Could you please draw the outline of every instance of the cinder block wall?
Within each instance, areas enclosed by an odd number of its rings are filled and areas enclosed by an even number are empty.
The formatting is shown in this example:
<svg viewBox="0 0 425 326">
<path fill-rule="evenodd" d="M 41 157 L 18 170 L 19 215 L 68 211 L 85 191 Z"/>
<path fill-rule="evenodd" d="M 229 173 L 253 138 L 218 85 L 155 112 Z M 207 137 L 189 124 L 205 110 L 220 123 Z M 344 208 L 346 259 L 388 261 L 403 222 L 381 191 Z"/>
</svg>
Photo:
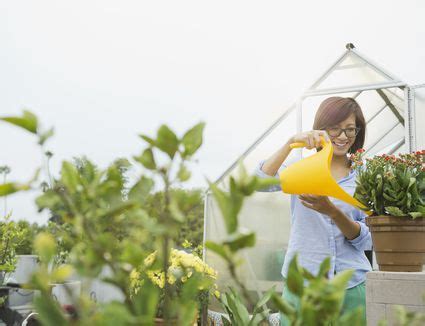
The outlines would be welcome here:
<svg viewBox="0 0 425 326">
<path fill-rule="evenodd" d="M 418 311 L 425 312 L 425 303 L 422 298 L 425 294 L 425 272 L 410 273 L 404 272 L 389 272 L 373 271 L 367 273 L 366 284 L 366 303 L 367 325 L 372 326 L 378 325 L 379 320 L 383 319 L 388 321 L 389 325 L 394 325 L 395 320 L 394 306 L 399 305 L 403 305 L 408 311 Z"/>
</svg>

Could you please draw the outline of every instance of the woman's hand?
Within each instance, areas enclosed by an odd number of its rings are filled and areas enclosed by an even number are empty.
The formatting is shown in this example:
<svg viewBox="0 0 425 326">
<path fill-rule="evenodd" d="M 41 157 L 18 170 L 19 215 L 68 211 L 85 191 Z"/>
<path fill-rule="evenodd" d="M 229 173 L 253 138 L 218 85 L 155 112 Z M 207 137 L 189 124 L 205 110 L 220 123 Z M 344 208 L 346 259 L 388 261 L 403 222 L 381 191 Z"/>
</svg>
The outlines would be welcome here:
<svg viewBox="0 0 425 326">
<path fill-rule="evenodd" d="M 329 141 L 329 137 L 326 131 L 322 130 L 314 130 L 310 131 L 297 134 L 292 137 L 290 141 L 292 143 L 298 142 L 302 142 L 306 144 L 306 148 L 309 149 L 317 148 L 322 147 L 321 141 L 320 137 L 322 136 L 325 140 L 325 141 Z"/>
<path fill-rule="evenodd" d="M 327 196 L 321 196 L 302 194 L 304 195 L 299 195 L 302 204 L 306 207 L 314 210 L 320 213 L 327 215 L 331 217 L 338 211 L 338 208 L 331 202 Z"/>
</svg>

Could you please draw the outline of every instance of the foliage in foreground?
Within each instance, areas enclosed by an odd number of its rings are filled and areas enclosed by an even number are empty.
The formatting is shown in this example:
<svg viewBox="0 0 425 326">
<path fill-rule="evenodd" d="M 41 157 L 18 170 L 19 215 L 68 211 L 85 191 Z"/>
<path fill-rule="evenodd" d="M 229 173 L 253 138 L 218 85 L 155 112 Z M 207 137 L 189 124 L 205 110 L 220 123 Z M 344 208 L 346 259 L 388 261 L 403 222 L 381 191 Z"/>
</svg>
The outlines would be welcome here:
<svg viewBox="0 0 425 326">
<path fill-rule="evenodd" d="M 35 302 L 40 319 L 44 325 L 90 324 L 99 325 L 146 325 L 153 324 L 159 301 L 163 295 L 163 315 L 167 321 L 173 320 L 182 325 L 189 325 L 198 315 L 198 294 L 210 288 L 211 281 L 195 270 L 177 293 L 176 285 L 166 282 L 163 289 L 154 284 L 148 274 L 139 270 L 148 256 L 156 250 L 158 256 L 151 268 L 169 271 L 171 246 L 186 218 L 184 213 L 188 203 L 195 201 L 185 192 L 172 192 L 173 185 L 185 183 L 191 176 L 188 166 L 192 158 L 201 145 L 204 124 L 200 123 L 189 130 L 180 138 L 165 125 L 160 127 L 155 138 L 141 135 L 147 146 L 139 155 L 134 156 L 134 161 L 143 166 L 144 172 L 127 188 L 123 172 L 129 167 L 129 160 L 117 160 L 104 170 L 98 169 L 88 160 L 81 162 L 63 161 L 59 178 L 51 180 L 36 201 L 40 210 L 48 209 L 59 222 L 69 225 L 68 239 L 72 242 L 67 265 L 61 265 L 51 269 L 52 262 L 57 253 L 56 240 L 49 234 L 41 233 L 37 237 L 35 246 L 42 262 L 40 268 L 33 276 L 31 284 L 42 292 Z M 97 305 L 84 294 L 74 299 L 72 316 L 68 316 L 50 295 L 50 284 L 65 281 L 73 272 L 89 282 L 98 277 L 120 290 L 124 297 L 124 301 Z M 40 131 L 37 117 L 26 111 L 22 117 L 8 117 L 1 120 L 17 125 L 38 136 L 40 144 L 45 142 L 46 133 Z M 154 180 L 158 180 L 158 187 L 163 190 L 164 203 L 148 214 L 146 203 L 154 188 Z M 12 182 L 0 186 L 0 195 L 6 195 L 34 187 L 34 181 L 21 184 Z M 144 291 L 132 292 L 130 273 L 138 268 Z M 179 280 L 185 274 L 178 271 L 171 276 Z M 112 271 L 107 277 L 100 273 L 106 268 Z"/>
</svg>

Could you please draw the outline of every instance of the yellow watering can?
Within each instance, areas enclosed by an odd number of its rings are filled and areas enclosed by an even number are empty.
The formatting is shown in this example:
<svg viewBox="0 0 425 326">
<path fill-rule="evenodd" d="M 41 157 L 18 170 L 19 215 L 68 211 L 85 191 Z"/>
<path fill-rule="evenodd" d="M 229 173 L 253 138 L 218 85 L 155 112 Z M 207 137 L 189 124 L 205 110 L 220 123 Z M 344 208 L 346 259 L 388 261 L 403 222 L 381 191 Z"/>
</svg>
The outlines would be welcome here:
<svg viewBox="0 0 425 326">
<path fill-rule="evenodd" d="M 322 196 L 328 196 L 336 198 L 361 209 L 366 207 L 340 187 L 331 175 L 330 168 L 333 152 L 333 147 L 331 142 L 326 142 L 321 136 L 322 150 L 315 154 L 299 161 L 291 165 L 280 173 L 280 179 L 283 192 L 291 194 L 310 194 Z M 289 146 L 292 148 L 301 148 L 307 145 L 304 143 L 294 143 Z"/>
</svg>

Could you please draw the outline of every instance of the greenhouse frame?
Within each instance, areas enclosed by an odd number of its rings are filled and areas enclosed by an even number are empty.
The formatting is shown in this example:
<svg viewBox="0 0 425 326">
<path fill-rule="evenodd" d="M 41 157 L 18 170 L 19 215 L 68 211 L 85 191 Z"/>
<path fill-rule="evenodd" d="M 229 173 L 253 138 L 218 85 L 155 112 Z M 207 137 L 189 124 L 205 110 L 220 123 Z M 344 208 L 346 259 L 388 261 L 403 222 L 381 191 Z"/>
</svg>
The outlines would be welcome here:
<svg viewBox="0 0 425 326">
<path fill-rule="evenodd" d="M 424 125 L 425 121 L 425 84 L 417 85 L 410 85 L 386 70 L 359 52 L 350 42 L 346 49 L 328 69 L 276 119 L 265 132 L 231 164 L 214 183 L 221 189 L 227 190 L 229 178 L 238 174 L 238 166 L 241 162 L 249 172 L 253 173 L 257 165 L 272 154 L 293 134 L 311 129 L 315 113 L 321 101 L 330 96 L 354 97 L 362 108 L 367 122 L 367 129 L 365 145 L 366 155 L 371 156 L 383 153 L 392 154 L 400 152 L 411 152 L 425 147 Z M 290 196 L 281 192 L 268 193 L 258 192 L 246 199 L 239 218 L 240 227 L 256 232 L 256 245 L 252 248 L 244 250 L 242 254 L 244 262 L 238 269 L 238 273 L 247 288 L 254 294 L 261 295 L 274 285 L 279 293 L 283 285 L 280 272 L 288 242 L 290 230 Z M 211 191 L 207 191 L 205 196 L 204 241 L 221 241 L 226 233 L 223 219 L 218 206 L 212 195 Z M 207 263 L 219 272 L 218 284 L 221 289 L 233 284 L 223 260 L 211 251 L 205 249 L 204 256 Z M 310 155 L 311 151 L 298 149 L 291 152 L 293 159 Z M 373 268 L 378 268 L 374 259 Z"/>
</svg>

